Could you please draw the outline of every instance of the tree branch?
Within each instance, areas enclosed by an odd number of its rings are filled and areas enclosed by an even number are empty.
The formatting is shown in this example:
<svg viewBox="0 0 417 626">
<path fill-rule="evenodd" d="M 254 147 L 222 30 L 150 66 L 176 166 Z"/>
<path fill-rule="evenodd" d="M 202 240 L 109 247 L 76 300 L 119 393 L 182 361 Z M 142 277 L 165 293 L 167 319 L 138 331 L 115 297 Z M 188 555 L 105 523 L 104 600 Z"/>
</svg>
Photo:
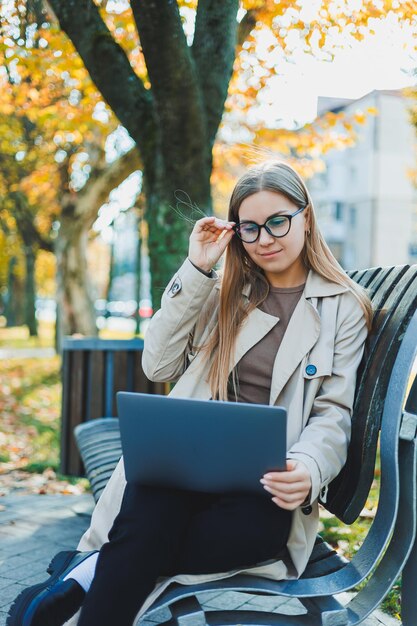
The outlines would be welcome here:
<svg viewBox="0 0 417 626">
<path fill-rule="evenodd" d="M 75 218 L 88 228 L 94 223 L 100 208 L 108 199 L 110 192 L 117 187 L 133 172 L 143 167 L 136 146 L 102 170 L 91 177 L 77 195 L 77 198 L 74 203 L 75 209 Z"/>
<path fill-rule="evenodd" d="M 155 115 L 152 96 L 132 68 L 124 51 L 114 39 L 101 17 L 97 7 L 92 0 L 48 0 L 62 28 L 71 40 L 81 57 L 93 81 L 104 98 L 136 143 L 144 159 L 147 159 L 154 150 L 154 144 L 156 140 Z"/>
<path fill-rule="evenodd" d="M 203 95 L 207 119 L 208 139 L 212 146 L 222 117 L 235 57 L 237 34 L 237 22 L 236 17 L 239 5 L 238 0 L 199 0 L 198 5 L 194 38 L 192 49 L 193 56 L 197 67 L 197 72 Z"/>
<path fill-rule="evenodd" d="M 247 11 L 238 25 L 237 42 L 238 46 L 241 47 L 255 27 L 257 22 L 257 18 L 258 12 L 255 8 Z"/>
<path fill-rule="evenodd" d="M 167 167 L 179 167 L 176 156 L 181 151 L 197 155 L 201 154 L 207 141 L 206 129 L 200 89 L 196 74 L 195 66 L 182 25 L 177 2 L 172 0 L 131 0 L 131 5 L 138 31 L 147 67 L 160 123 L 163 152 L 172 162 Z"/>
<path fill-rule="evenodd" d="M 36 244 L 41 249 L 51 252 L 53 251 L 53 247 L 52 242 L 44 238 L 37 229 L 33 221 L 33 214 L 29 207 L 28 201 L 25 195 L 21 192 L 10 192 L 8 195 L 13 204 L 13 209 L 12 213 L 15 219 L 16 224 L 21 237 L 26 247 L 31 247 Z"/>
</svg>

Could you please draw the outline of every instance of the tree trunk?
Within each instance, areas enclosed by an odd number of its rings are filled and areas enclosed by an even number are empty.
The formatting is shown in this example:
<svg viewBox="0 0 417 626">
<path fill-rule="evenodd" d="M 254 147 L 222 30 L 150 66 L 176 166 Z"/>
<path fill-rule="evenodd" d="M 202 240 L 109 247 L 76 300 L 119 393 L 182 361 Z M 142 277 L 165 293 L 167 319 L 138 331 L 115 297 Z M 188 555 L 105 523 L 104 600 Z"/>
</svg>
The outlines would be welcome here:
<svg viewBox="0 0 417 626">
<path fill-rule="evenodd" d="M 189 47 L 183 27 L 178 3 L 172 0 L 129 0 L 146 64 L 150 90 L 135 72 L 126 53 L 110 32 L 94 0 L 49 0 L 62 28 L 71 39 L 99 91 L 135 141 L 143 162 L 146 201 L 146 220 L 149 226 L 149 250 L 152 279 L 153 307 L 158 309 L 162 293 L 169 279 L 187 255 L 190 223 L 178 217 L 172 207 L 175 203 L 175 190 L 181 190 L 189 194 L 191 201 L 207 215 L 211 213 L 210 179 L 212 163 L 211 151 L 222 116 L 237 45 L 255 24 L 246 20 L 244 35 L 238 37 L 238 0 L 198 0 L 194 43 Z M 189 217 L 193 210 L 184 206 L 183 213 Z"/>
<path fill-rule="evenodd" d="M 162 168 L 157 171 L 157 176 L 153 178 L 153 186 L 145 179 L 146 208 L 145 213 L 145 218 L 148 224 L 148 243 L 151 277 L 151 292 L 153 309 L 157 310 L 160 306 L 161 298 L 166 285 L 188 255 L 189 237 L 194 222 L 202 216 L 201 211 L 206 215 L 212 214 L 212 205 L 210 187 L 210 151 L 208 147 L 207 154 L 207 167 L 196 169 L 192 177 L 186 173 L 188 169 L 184 162 L 184 180 L 173 183 L 165 176 Z M 181 190 L 185 200 L 189 194 L 190 203 L 177 201 L 174 195 L 175 190 Z"/>
<path fill-rule="evenodd" d="M 35 301 L 36 299 L 35 276 L 35 255 L 32 247 L 25 247 L 26 278 L 25 285 L 25 309 L 24 314 L 25 318 L 25 322 L 28 327 L 30 336 L 38 336 L 38 327 L 35 313 L 36 309 Z"/>
<path fill-rule="evenodd" d="M 87 251 L 88 229 L 69 217 L 62 216 L 59 234 L 56 241 L 57 275 L 57 299 L 59 310 L 60 327 L 59 332 L 60 337 L 77 333 L 87 336 L 97 336 L 94 307 L 91 297 L 91 288 L 88 277 L 87 266 Z"/>
<path fill-rule="evenodd" d="M 110 248 L 110 261 L 108 281 L 107 286 L 105 299 L 106 298 L 107 303 L 111 298 L 112 288 L 115 271 L 115 255 L 114 250 L 115 244 L 113 239 Z"/>
<path fill-rule="evenodd" d="M 137 253 L 136 276 L 136 295 L 137 305 L 135 313 L 135 334 L 140 334 L 140 325 L 141 319 L 139 313 L 139 306 L 141 298 L 142 264 L 142 229 L 143 211 L 139 209 L 138 212 L 139 217 L 138 222 L 138 228 L 137 232 L 138 236 L 137 245 Z"/>
<path fill-rule="evenodd" d="M 87 267 L 87 250 L 88 234 L 97 216 L 100 207 L 106 202 L 111 191 L 120 185 L 130 174 L 138 169 L 141 165 L 136 148 L 132 149 L 112 163 L 96 169 L 91 175 L 85 186 L 76 194 L 68 187 L 69 174 L 66 164 L 62 168 L 62 182 L 60 227 L 55 246 L 57 261 L 57 295 L 59 328 L 58 333 L 58 346 L 62 336 L 77 333 L 87 336 L 94 336 L 98 334 Z"/>
<path fill-rule="evenodd" d="M 13 213 L 19 234 L 22 240 L 25 257 L 26 275 L 22 310 L 23 314 L 23 323 L 27 324 L 29 330 L 30 336 L 37 336 L 37 323 L 35 313 L 36 288 L 35 283 L 35 265 L 37 250 L 42 249 L 52 252 L 52 245 L 47 239 L 43 237 L 36 227 L 34 219 L 36 212 L 30 203 L 25 193 L 18 191 L 9 192 L 9 197 L 13 204 L 14 209 Z"/>
<path fill-rule="evenodd" d="M 22 313 L 23 309 L 23 292 L 22 285 L 16 272 L 17 261 L 16 257 L 11 257 L 9 262 L 7 292 L 7 298 L 5 310 L 5 315 L 7 322 L 7 327 L 20 326 L 23 322 L 23 317 Z"/>
</svg>

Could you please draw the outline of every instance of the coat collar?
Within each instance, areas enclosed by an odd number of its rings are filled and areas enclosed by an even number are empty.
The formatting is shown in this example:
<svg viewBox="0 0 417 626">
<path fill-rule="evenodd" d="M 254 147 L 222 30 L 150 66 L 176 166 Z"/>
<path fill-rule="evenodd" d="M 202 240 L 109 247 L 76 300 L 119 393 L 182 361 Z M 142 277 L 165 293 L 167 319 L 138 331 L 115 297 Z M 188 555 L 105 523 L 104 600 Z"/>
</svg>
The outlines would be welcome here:
<svg viewBox="0 0 417 626">
<path fill-rule="evenodd" d="M 333 296 L 348 291 L 348 287 L 329 280 L 319 274 L 312 269 L 310 269 L 307 276 L 304 294 L 305 298 L 320 297 Z"/>
<path fill-rule="evenodd" d="M 348 287 L 328 280 L 323 277 L 312 269 L 310 269 L 307 275 L 306 282 L 303 294 L 304 298 L 323 297 L 336 295 L 344 292 L 348 290 Z M 246 285 L 241 292 L 247 297 L 250 295 L 250 285 Z"/>
</svg>

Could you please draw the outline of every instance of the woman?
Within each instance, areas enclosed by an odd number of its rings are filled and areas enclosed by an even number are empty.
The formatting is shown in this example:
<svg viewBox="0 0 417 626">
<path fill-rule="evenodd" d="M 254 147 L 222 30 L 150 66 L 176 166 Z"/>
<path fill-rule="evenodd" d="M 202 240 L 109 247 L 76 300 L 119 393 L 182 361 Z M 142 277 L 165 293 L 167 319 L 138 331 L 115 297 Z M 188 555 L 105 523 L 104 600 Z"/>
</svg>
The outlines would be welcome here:
<svg viewBox="0 0 417 626">
<path fill-rule="evenodd" d="M 314 545 L 318 522 L 318 496 L 325 500 L 328 483 L 342 470 L 346 457 L 357 370 L 372 317 L 372 308 L 366 292 L 346 275 L 328 248 L 317 227 L 312 201 L 303 181 L 289 165 L 274 161 L 250 169 L 238 182 L 232 194 L 227 222 L 209 216 L 197 221 L 190 236 L 189 255 L 164 292 L 161 308 L 153 317 L 144 342 L 143 369 L 150 380 L 176 382 L 172 396 L 277 404 L 288 410 L 287 472 L 271 472 L 259 478 L 271 498 L 230 494 L 222 496 L 133 486 L 125 483 L 122 459 L 117 467 L 95 509 L 90 527 L 80 542 L 80 552 L 54 558 L 52 579 L 22 592 L 11 611 L 8 626 L 24 623 L 28 626 L 59 626 L 82 605 L 78 626 L 133 625 L 173 577 L 184 584 L 230 576 L 240 570 L 277 579 L 300 577 Z M 226 251 L 222 278 L 212 269 Z"/>
</svg>

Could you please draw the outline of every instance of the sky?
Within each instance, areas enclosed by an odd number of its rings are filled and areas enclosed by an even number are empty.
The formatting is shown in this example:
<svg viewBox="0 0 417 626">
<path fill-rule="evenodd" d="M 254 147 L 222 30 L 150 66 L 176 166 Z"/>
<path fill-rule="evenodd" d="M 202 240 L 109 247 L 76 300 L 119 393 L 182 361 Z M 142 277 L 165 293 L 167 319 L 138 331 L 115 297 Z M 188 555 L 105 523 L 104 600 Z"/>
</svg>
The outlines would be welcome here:
<svg viewBox="0 0 417 626">
<path fill-rule="evenodd" d="M 374 23 L 375 35 L 369 35 L 361 43 L 355 40 L 345 44 L 345 48 L 337 50 L 332 61 L 322 60 L 304 52 L 294 39 L 294 48 L 288 60 L 281 58 L 279 65 L 279 75 L 271 81 L 268 97 L 270 103 L 263 113 L 271 120 L 279 121 L 279 125 L 292 128 L 295 120 L 297 125 L 312 121 L 317 114 L 317 96 L 339 97 L 356 99 L 375 89 L 397 89 L 417 84 L 417 74 L 412 74 L 417 68 L 417 33 L 413 33 L 411 26 L 400 27 L 395 18 Z"/>
</svg>

